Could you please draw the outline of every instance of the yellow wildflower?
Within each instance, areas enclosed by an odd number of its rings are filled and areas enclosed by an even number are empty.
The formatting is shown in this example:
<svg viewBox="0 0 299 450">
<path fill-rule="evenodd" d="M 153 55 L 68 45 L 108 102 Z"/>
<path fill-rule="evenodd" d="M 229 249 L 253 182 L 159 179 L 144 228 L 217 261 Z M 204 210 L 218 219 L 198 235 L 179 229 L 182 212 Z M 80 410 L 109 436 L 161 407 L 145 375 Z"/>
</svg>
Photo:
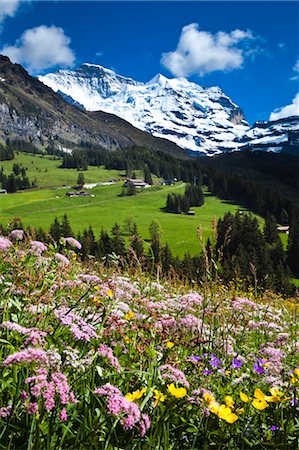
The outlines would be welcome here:
<svg viewBox="0 0 299 450">
<path fill-rule="evenodd" d="M 245 393 L 241 392 L 240 393 L 240 399 L 245 403 L 247 403 L 249 400 L 249 398 Z"/>
<path fill-rule="evenodd" d="M 243 407 L 241 408 L 239 408 L 234 411 L 238 414 L 242 414 L 245 410 Z"/>
<path fill-rule="evenodd" d="M 125 315 L 125 319 L 129 321 L 130 320 L 135 316 L 135 313 L 131 311 L 130 311 Z"/>
<path fill-rule="evenodd" d="M 253 407 L 259 410 L 263 410 L 269 406 L 266 400 L 267 400 L 267 396 L 258 388 L 254 390 L 254 398 L 252 402 Z"/>
<path fill-rule="evenodd" d="M 230 408 L 232 408 L 233 407 L 235 403 L 232 397 L 228 395 L 227 395 L 224 400 L 226 405 Z"/>
<path fill-rule="evenodd" d="M 299 380 L 299 368 L 295 368 L 293 372 L 293 373 Z"/>
<path fill-rule="evenodd" d="M 130 402 L 134 402 L 136 400 L 140 399 L 146 391 L 145 387 L 140 390 L 137 390 L 132 393 L 128 393 L 125 395 L 126 399 L 130 401 Z"/>
<path fill-rule="evenodd" d="M 238 416 L 234 413 L 232 412 L 231 408 L 223 404 L 219 407 L 218 413 L 217 414 L 219 418 L 225 420 L 226 422 L 231 424 L 235 422 L 238 418 Z"/>
<path fill-rule="evenodd" d="M 174 343 L 170 341 L 169 340 L 166 344 L 169 349 L 171 349 L 174 345 Z"/>
<path fill-rule="evenodd" d="M 172 395 L 177 398 L 181 398 L 186 396 L 187 394 L 186 388 L 176 388 L 174 384 L 175 383 L 170 383 L 172 384 L 168 385 L 168 390 L 170 393 Z"/>
<path fill-rule="evenodd" d="M 215 414 L 217 414 L 219 410 L 220 406 L 219 405 L 216 401 L 211 401 L 213 402 L 209 403 L 208 407 L 211 412 Z"/>
<path fill-rule="evenodd" d="M 215 399 L 212 395 L 208 393 L 204 393 L 203 397 L 205 402 L 209 405 L 213 402 L 215 401 Z"/>
<path fill-rule="evenodd" d="M 113 291 L 110 289 L 108 290 L 106 295 L 110 298 L 112 298 L 113 294 Z"/>
<path fill-rule="evenodd" d="M 127 344 L 131 342 L 131 339 L 130 338 L 126 336 L 127 337 L 124 337 L 125 344 L 126 342 Z"/>
<path fill-rule="evenodd" d="M 264 400 L 254 399 L 252 402 L 253 407 L 259 410 L 263 410 L 269 406 L 267 402 Z"/>
<path fill-rule="evenodd" d="M 164 402 L 166 398 L 166 397 L 163 393 L 156 389 L 153 390 L 154 394 L 153 398 L 155 399 L 154 403 L 154 407 L 156 407 L 157 406 L 159 402 Z"/>
</svg>

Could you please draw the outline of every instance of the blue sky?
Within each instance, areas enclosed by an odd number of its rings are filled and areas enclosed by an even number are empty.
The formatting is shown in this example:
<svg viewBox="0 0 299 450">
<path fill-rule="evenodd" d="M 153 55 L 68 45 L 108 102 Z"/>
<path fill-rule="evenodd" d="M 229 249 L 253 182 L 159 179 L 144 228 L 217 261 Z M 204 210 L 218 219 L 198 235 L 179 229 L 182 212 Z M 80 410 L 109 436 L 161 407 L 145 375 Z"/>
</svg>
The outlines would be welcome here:
<svg viewBox="0 0 299 450">
<path fill-rule="evenodd" d="M 168 77 L 185 76 L 190 80 L 205 86 L 218 85 L 242 108 L 248 121 L 252 123 L 256 120 L 266 120 L 275 109 L 284 107 L 293 114 L 299 107 L 298 85 L 299 67 L 299 2 L 258 1 L 244 2 L 239 1 L 181 2 L 114 2 L 60 1 L 0 0 L 0 51 L 23 65 L 34 75 L 53 71 L 59 68 L 75 67 L 84 62 L 96 63 L 113 69 L 121 74 L 142 81 L 147 81 L 159 72 Z"/>
</svg>

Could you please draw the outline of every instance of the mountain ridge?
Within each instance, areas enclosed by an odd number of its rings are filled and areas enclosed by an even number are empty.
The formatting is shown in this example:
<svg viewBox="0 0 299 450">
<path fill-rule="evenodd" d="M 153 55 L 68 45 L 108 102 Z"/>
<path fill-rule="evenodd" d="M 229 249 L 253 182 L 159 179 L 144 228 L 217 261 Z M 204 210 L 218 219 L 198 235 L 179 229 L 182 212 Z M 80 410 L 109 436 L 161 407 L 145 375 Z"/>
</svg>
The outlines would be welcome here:
<svg viewBox="0 0 299 450">
<path fill-rule="evenodd" d="M 139 146 L 162 151 L 184 157 L 184 152 L 174 144 L 166 140 L 156 138 L 142 131 L 133 128 L 129 123 L 122 121 L 120 126 L 121 118 L 103 114 L 100 119 L 87 111 L 83 111 L 68 103 L 58 94 L 37 79 L 29 75 L 27 71 L 19 64 L 13 64 L 8 57 L 0 55 L 0 128 L 3 140 L 7 136 L 26 137 L 37 143 L 43 141 L 47 142 L 55 140 L 70 146 L 78 146 L 82 140 L 98 145 L 109 150 Z"/>
<path fill-rule="evenodd" d="M 219 86 L 203 87 L 189 81 L 185 78 L 174 78 L 170 79 L 159 73 L 147 82 L 143 83 L 118 74 L 112 70 L 96 64 L 85 63 L 74 70 L 62 70 L 39 77 L 41 81 L 56 91 L 62 92 L 64 97 L 71 102 L 83 106 L 86 110 L 93 111 L 99 110 L 117 115 L 130 123 L 137 128 L 159 137 L 164 137 L 190 152 L 200 155 L 212 155 L 230 151 L 240 150 L 249 146 L 263 148 L 268 143 L 274 151 L 281 151 L 280 143 L 284 145 L 288 140 L 287 132 L 291 129 L 298 129 L 297 118 L 291 121 L 290 126 L 284 121 L 287 126 L 277 126 L 276 122 L 268 122 L 268 126 L 262 128 L 258 123 L 252 127 L 245 121 L 242 109 L 227 96 L 226 96 Z"/>
</svg>

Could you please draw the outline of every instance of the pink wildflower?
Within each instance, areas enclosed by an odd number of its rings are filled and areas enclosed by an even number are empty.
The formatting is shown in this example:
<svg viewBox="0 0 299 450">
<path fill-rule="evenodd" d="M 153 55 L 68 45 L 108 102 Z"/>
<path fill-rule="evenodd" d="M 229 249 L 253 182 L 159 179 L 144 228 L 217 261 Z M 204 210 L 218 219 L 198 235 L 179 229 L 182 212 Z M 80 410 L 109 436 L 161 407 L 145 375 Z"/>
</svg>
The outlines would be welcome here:
<svg viewBox="0 0 299 450">
<path fill-rule="evenodd" d="M 0 417 L 3 418 L 10 416 L 12 410 L 12 406 L 10 405 L 11 406 L 1 407 L 0 410 Z"/>
<path fill-rule="evenodd" d="M 26 409 L 28 414 L 35 414 L 37 412 L 38 408 L 38 403 L 36 402 L 31 402 L 27 405 Z"/>
<path fill-rule="evenodd" d="M 31 241 L 30 243 L 32 251 L 37 255 L 41 255 L 42 253 L 42 252 L 47 250 L 47 246 L 42 242 L 38 241 Z"/>
<path fill-rule="evenodd" d="M 4 237 L 0 236 L 0 251 L 6 251 L 11 247 L 12 243 L 10 240 Z"/>
<path fill-rule="evenodd" d="M 9 237 L 14 240 L 23 240 L 24 236 L 24 231 L 21 229 L 15 229 L 10 232 Z"/>
<path fill-rule="evenodd" d="M 79 251 L 82 247 L 81 243 L 77 240 L 71 237 L 67 237 L 65 238 L 64 238 L 66 243 L 67 243 L 71 246 L 78 249 Z"/>
<path fill-rule="evenodd" d="M 190 387 L 190 385 L 185 376 L 183 372 L 179 370 L 168 364 L 159 367 L 159 370 L 161 374 L 161 379 L 166 379 L 176 383 L 176 382 L 181 384 L 188 388 Z"/>
<path fill-rule="evenodd" d="M 45 365 L 49 364 L 48 363 L 48 356 L 46 352 L 44 350 L 30 347 L 26 349 L 8 356 L 3 363 L 4 366 L 6 366 L 14 364 L 20 364 L 37 363 Z"/>
<path fill-rule="evenodd" d="M 55 253 L 55 258 L 59 260 L 62 266 L 69 266 L 70 262 L 68 258 L 65 256 L 59 253 Z"/>
<path fill-rule="evenodd" d="M 118 360 L 113 354 L 113 353 L 112 349 L 104 344 L 101 344 L 98 349 L 98 354 L 108 359 L 111 365 L 111 366 L 115 367 L 116 371 L 119 373 L 121 369 L 121 367 Z"/>
<path fill-rule="evenodd" d="M 70 330 L 76 339 L 86 341 L 84 342 L 89 342 L 91 338 L 97 338 L 98 336 L 96 330 L 94 326 L 89 324 L 77 314 L 67 308 L 60 308 L 53 311 L 57 319 L 61 324 L 70 328 Z"/>
<path fill-rule="evenodd" d="M 61 411 L 59 417 L 61 422 L 62 421 L 67 421 L 68 419 L 67 412 L 65 408 L 64 407 Z"/>
</svg>

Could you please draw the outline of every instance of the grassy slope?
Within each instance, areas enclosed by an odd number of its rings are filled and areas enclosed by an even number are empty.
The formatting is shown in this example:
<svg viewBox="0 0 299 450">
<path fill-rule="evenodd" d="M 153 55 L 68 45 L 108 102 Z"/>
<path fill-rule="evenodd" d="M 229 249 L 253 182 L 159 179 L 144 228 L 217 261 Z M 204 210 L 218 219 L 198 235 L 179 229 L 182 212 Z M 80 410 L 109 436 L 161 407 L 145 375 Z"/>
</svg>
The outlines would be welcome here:
<svg viewBox="0 0 299 450">
<path fill-rule="evenodd" d="M 167 194 L 172 191 L 183 193 L 185 184 L 179 183 L 174 186 L 168 186 L 155 191 L 145 191 L 133 197 L 119 197 L 118 195 L 121 191 L 121 183 L 111 186 L 103 186 L 92 189 L 96 197 L 76 198 L 65 197 L 66 189 L 33 191 L 7 195 L 1 197 L 1 222 L 6 223 L 13 217 L 21 217 L 25 225 L 29 224 L 47 229 L 56 215 L 60 218 L 66 212 L 76 233 L 91 224 L 97 236 L 102 228 L 110 230 L 114 223 L 117 222 L 122 225 L 127 217 L 132 217 L 137 224 L 140 232 L 144 240 L 149 238 L 148 228 L 152 220 L 156 219 L 160 222 L 163 232 L 162 241 L 168 242 L 175 254 L 182 256 L 187 252 L 194 254 L 198 253 L 199 244 L 197 238 L 197 229 L 200 222 L 205 239 L 211 232 L 211 223 L 214 215 L 218 218 L 224 215 L 226 211 L 234 212 L 239 209 L 238 205 L 230 204 L 222 201 L 213 196 L 206 195 L 206 204 L 200 208 L 194 208 L 196 216 L 177 215 L 166 213 L 161 210 L 165 205 Z"/>
<path fill-rule="evenodd" d="M 67 186 L 76 184 L 79 172 L 75 169 L 68 169 L 66 170 L 59 168 L 62 159 L 56 157 L 45 155 L 33 155 L 19 152 L 21 153 L 16 154 L 15 159 L 10 161 L 0 161 L 0 167 L 3 167 L 5 174 L 11 173 L 13 165 L 16 163 L 20 164 L 27 169 L 27 175 L 31 183 L 36 178 L 38 188 L 50 187 Z M 107 181 L 112 178 L 119 179 L 122 174 L 120 171 L 112 170 L 107 170 L 101 167 L 101 168 L 89 166 L 88 171 L 84 171 L 85 182 L 90 183 Z"/>
</svg>

